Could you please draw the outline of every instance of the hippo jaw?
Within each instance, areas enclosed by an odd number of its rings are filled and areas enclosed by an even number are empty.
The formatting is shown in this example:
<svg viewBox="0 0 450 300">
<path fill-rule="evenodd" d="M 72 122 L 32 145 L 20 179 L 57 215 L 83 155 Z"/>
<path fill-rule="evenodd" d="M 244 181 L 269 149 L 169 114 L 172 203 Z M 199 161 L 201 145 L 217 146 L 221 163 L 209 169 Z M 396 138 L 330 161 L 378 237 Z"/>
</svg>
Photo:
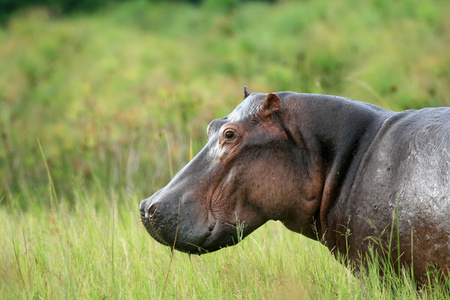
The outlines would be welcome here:
<svg viewBox="0 0 450 300">
<path fill-rule="evenodd" d="M 179 201 L 171 203 L 167 201 L 163 201 L 153 196 L 142 201 L 140 205 L 141 216 L 141 220 L 148 233 L 157 241 L 162 244 L 183 252 L 191 254 L 201 254 L 215 251 L 225 247 L 233 245 L 238 242 L 238 232 L 235 225 L 216 219 L 211 212 L 203 208 L 199 207 L 193 202 L 186 203 L 181 196 Z"/>
</svg>

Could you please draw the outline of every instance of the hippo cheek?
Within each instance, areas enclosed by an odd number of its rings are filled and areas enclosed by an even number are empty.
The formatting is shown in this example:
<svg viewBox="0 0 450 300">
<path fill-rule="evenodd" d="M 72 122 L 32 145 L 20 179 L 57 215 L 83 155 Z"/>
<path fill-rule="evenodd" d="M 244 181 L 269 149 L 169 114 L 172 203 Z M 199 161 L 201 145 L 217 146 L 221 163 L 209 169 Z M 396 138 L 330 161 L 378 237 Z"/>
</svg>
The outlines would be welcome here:
<svg viewBox="0 0 450 300">
<path fill-rule="evenodd" d="M 227 218 L 223 215 L 216 212 L 217 216 L 217 220 L 210 236 L 204 241 L 203 249 L 208 252 L 212 252 L 227 247 L 235 245 L 238 243 L 256 229 L 266 222 L 259 216 L 247 215 L 243 213 L 239 213 L 233 209 L 232 215 Z M 228 222 L 224 219 L 230 220 Z"/>
<path fill-rule="evenodd" d="M 213 252 L 229 246 L 236 245 L 239 241 L 237 231 L 235 226 L 221 221 L 217 221 L 212 231 L 210 236 L 205 240 L 202 248 L 202 252 L 196 254 L 207 252 Z"/>
<path fill-rule="evenodd" d="M 157 197 L 153 197 L 143 200 L 140 205 L 141 219 L 144 226 L 149 234 L 156 240 L 162 244 L 173 247 L 175 243 L 175 249 L 183 252 L 194 253 L 201 253 L 209 250 L 203 248 L 208 238 L 212 235 L 216 222 L 199 201 L 190 200 L 183 196 L 177 201 L 165 201 Z"/>
</svg>

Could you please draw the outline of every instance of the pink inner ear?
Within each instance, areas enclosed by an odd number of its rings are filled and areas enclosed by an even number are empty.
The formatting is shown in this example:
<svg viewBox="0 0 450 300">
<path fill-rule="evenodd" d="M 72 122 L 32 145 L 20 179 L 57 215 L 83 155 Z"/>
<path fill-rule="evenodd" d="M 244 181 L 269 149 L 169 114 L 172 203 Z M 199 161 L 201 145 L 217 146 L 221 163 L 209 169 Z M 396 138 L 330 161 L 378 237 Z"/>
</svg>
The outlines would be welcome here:
<svg viewBox="0 0 450 300">
<path fill-rule="evenodd" d="M 260 110 L 259 114 L 262 119 L 266 118 L 279 109 L 281 105 L 281 101 L 279 97 L 275 94 L 271 93 L 266 96 L 266 97 L 264 101 L 259 110 Z"/>
</svg>

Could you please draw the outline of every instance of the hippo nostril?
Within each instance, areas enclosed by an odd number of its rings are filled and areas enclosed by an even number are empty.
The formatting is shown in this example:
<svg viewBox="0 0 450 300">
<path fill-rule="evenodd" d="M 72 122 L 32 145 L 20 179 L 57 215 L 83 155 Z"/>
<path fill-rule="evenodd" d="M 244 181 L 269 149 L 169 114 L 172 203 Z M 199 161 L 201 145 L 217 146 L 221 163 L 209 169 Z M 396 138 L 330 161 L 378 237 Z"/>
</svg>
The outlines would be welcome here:
<svg viewBox="0 0 450 300">
<path fill-rule="evenodd" d="M 158 207 L 158 204 L 154 204 L 150 206 L 150 207 L 146 213 L 145 217 L 148 218 L 153 216 L 155 212 Z"/>
</svg>

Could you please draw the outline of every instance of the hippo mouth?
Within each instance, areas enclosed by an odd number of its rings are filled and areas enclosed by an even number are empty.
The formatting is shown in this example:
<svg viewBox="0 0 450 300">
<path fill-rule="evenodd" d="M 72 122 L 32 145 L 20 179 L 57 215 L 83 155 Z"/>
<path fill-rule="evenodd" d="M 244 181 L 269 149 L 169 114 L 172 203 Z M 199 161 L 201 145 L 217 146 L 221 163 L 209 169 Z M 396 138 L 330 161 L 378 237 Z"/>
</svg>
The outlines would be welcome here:
<svg viewBox="0 0 450 300">
<path fill-rule="evenodd" d="M 203 226 L 193 226 L 191 220 L 182 215 L 174 214 L 169 217 L 159 217 L 163 215 L 156 213 L 159 207 L 151 206 L 150 208 L 141 210 L 141 220 L 148 233 L 152 237 L 158 242 L 182 252 L 198 255 L 216 251 L 229 246 L 237 244 L 238 240 L 236 226 L 227 222 L 218 221 L 211 213 L 210 218 L 211 222 L 201 222 Z"/>
<path fill-rule="evenodd" d="M 219 221 L 209 211 L 207 219 L 196 218 L 191 214 L 187 213 L 181 214 L 176 213 L 165 211 L 163 205 L 152 205 L 144 204 L 140 214 L 142 223 L 151 237 L 153 237 L 157 242 L 175 249 L 179 251 L 191 254 L 202 254 L 212 252 L 237 243 L 237 234 L 232 233 L 237 231 L 234 225 Z"/>
</svg>

